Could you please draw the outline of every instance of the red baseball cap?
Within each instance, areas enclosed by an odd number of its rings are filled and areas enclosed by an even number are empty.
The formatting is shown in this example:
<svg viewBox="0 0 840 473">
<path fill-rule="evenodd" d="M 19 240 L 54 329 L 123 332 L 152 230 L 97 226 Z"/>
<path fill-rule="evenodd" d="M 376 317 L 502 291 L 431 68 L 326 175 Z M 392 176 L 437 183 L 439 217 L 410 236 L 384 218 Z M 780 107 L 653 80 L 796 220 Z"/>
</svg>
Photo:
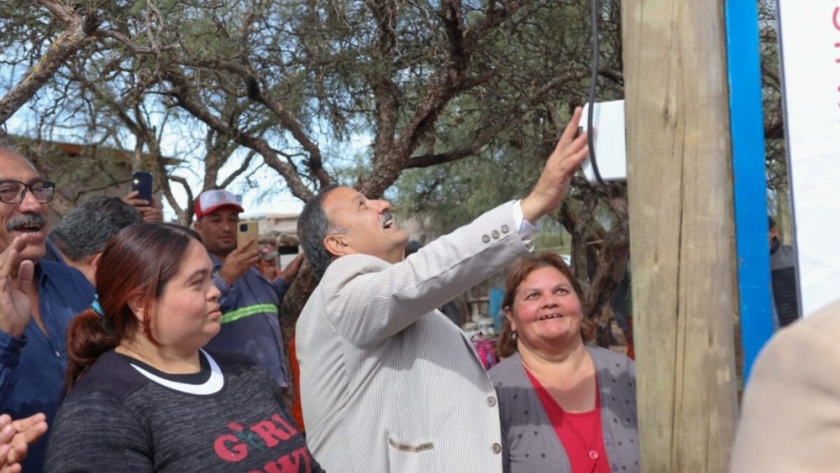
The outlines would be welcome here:
<svg viewBox="0 0 840 473">
<path fill-rule="evenodd" d="M 200 194 L 195 204 L 195 215 L 198 220 L 222 207 L 232 207 L 238 210 L 238 212 L 244 212 L 237 195 L 225 190 L 209 190 Z"/>
</svg>

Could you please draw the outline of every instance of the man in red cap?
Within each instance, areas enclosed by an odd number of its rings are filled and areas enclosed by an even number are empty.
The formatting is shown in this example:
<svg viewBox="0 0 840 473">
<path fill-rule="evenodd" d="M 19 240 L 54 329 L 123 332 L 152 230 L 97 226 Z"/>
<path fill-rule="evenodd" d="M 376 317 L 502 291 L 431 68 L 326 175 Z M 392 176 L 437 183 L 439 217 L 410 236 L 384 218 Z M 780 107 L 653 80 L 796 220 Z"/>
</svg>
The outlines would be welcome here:
<svg viewBox="0 0 840 473">
<path fill-rule="evenodd" d="M 208 190 L 199 195 L 195 207 L 196 222 L 195 227 L 214 264 L 212 279 L 214 284 L 221 292 L 220 304 L 223 315 L 221 319 L 222 327 L 220 333 L 209 342 L 206 348 L 215 350 L 239 353 L 247 356 L 267 369 L 281 387 L 288 387 L 288 382 L 278 316 L 278 308 L 290 284 L 281 277 L 268 281 L 255 267 L 262 254 L 256 242 L 247 244 L 242 248 L 237 248 L 237 228 L 239 216 L 243 209 L 236 195 L 226 190 Z"/>
</svg>

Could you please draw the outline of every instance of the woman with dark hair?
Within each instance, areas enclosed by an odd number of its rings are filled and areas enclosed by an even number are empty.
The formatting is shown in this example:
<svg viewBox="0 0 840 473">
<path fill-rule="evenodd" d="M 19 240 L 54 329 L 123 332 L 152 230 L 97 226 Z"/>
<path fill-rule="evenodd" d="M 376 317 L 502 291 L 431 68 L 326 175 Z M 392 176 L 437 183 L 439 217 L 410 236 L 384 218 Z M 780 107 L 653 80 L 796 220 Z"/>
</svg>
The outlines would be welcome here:
<svg viewBox="0 0 840 473">
<path fill-rule="evenodd" d="M 560 256 L 549 252 L 523 257 L 507 277 L 503 308 L 506 317 L 499 346 L 500 356 L 507 358 L 488 372 L 498 393 L 503 439 L 503 465 L 505 473 L 585 473 L 640 472 L 635 390 L 635 366 L 633 361 L 624 356 L 602 348 L 586 345 L 595 335 L 595 325 L 581 313 L 582 288 Z"/>
<path fill-rule="evenodd" d="M 185 229 L 171 224 L 139 224 L 120 231 L 104 248 L 96 273 L 98 301 L 72 321 L 67 336 L 69 359 L 66 377 L 67 396 L 59 410 L 48 447 L 46 472 L 214 472 L 218 471 L 321 472 L 284 407 L 279 387 L 262 367 L 238 355 L 205 352 L 201 349 L 220 329 L 219 292 L 211 282 L 212 263 L 204 247 Z"/>
</svg>

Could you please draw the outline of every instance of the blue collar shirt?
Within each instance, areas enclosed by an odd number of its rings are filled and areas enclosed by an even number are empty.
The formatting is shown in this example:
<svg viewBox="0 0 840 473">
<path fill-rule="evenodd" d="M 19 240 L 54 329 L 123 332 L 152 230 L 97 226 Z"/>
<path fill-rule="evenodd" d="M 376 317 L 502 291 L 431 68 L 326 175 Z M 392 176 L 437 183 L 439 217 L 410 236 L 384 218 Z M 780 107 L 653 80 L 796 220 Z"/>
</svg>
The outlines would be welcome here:
<svg viewBox="0 0 840 473">
<path fill-rule="evenodd" d="M 0 330 L 0 413 L 7 413 L 14 419 L 24 418 L 40 412 L 46 414 L 48 426 L 52 424 L 61 399 L 67 360 L 66 335 L 70 320 L 91 305 L 95 292 L 93 287 L 81 273 L 75 269 L 56 262 L 42 260 L 35 265 L 35 276 L 38 292 L 40 314 L 46 333 L 38 325 L 34 319 L 30 319 L 22 337 L 15 337 Z M 43 438 L 29 448 L 26 460 L 22 464 L 24 472 L 42 472 L 47 440 Z"/>
</svg>

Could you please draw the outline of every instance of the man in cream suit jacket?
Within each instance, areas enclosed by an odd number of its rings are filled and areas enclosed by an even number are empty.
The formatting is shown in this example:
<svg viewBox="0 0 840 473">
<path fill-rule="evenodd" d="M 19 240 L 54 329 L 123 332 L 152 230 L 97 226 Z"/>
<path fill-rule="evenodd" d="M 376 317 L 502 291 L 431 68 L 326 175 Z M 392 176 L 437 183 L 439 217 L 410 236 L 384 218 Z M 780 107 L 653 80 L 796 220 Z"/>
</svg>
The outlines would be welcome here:
<svg viewBox="0 0 840 473">
<path fill-rule="evenodd" d="M 840 471 L 840 300 L 822 310 L 779 331 L 762 351 L 754 367 L 744 395 L 741 419 L 736 439 L 731 472 L 736 473 L 815 473 Z"/>
<path fill-rule="evenodd" d="M 585 134 L 575 138 L 581 113 L 578 109 L 549 159 L 534 190 L 522 201 L 510 202 L 486 213 L 469 225 L 435 241 L 403 260 L 407 234 L 393 223 L 388 202 L 370 199 L 347 187 L 328 187 L 307 204 L 299 220 L 299 233 L 307 258 L 321 281 L 304 308 L 297 324 L 296 341 L 301 374 L 301 398 L 309 448 L 326 471 L 348 473 L 414 472 L 435 473 L 502 473 L 499 413 L 494 388 L 468 340 L 457 326 L 435 309 L 504 267 L 507 263 L 532 249 L 533 223 L 559 205 L 574 173 L 587 154 Z"/>
</svg>

